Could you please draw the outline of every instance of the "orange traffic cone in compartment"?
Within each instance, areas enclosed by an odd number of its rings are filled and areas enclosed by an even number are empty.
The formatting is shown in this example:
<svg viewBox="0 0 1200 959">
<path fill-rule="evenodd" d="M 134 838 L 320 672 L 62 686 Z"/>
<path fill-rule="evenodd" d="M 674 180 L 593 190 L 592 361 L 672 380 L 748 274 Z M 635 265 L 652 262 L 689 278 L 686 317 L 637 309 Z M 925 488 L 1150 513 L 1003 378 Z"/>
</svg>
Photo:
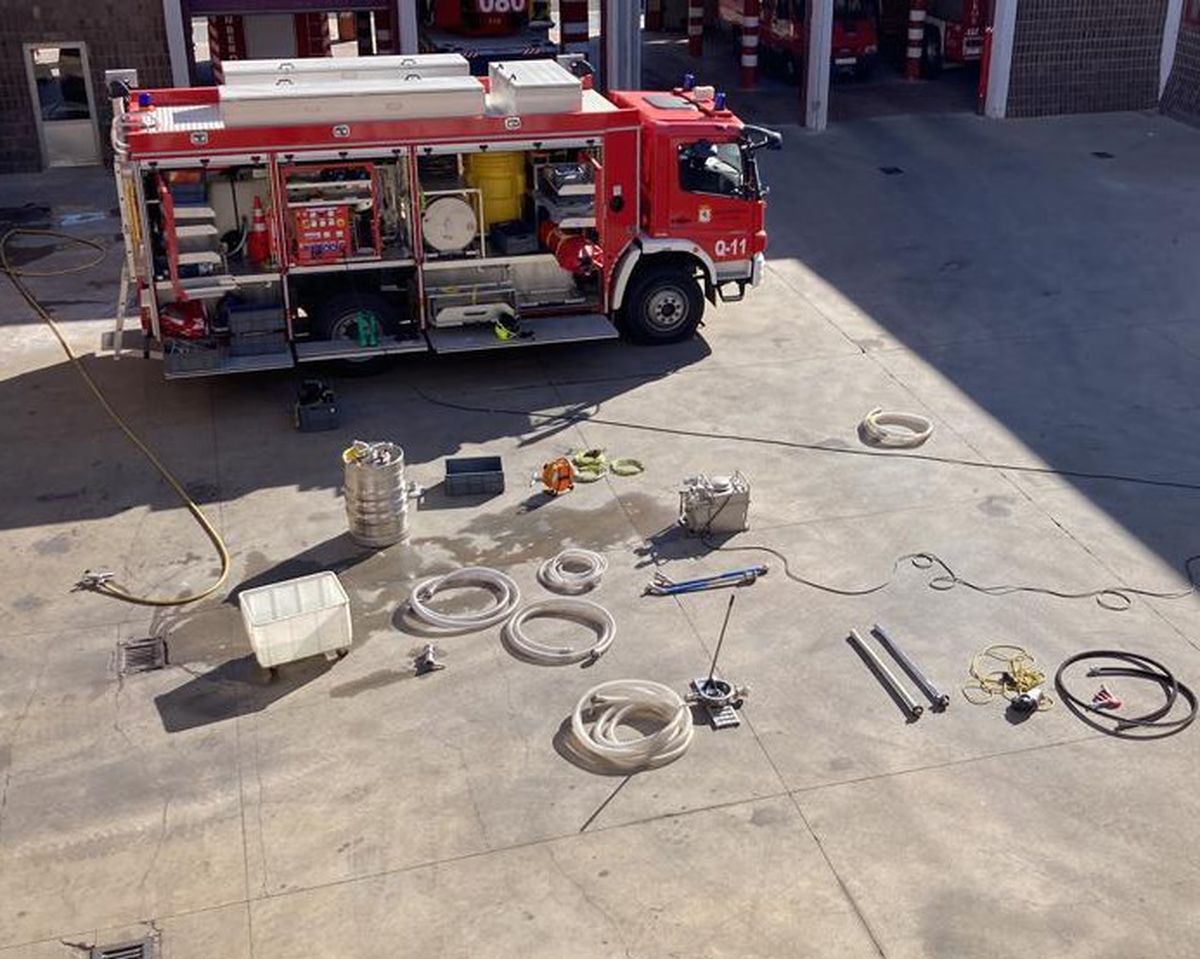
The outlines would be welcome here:
<svg viewBox="0 0 1200 959">
<path fill-rule="evenodd" d="M 256 195 L 254 199 L 252 220 L 246 248 L 248 258 L 254 267 L 263 267 L 269 264 L 271 259 L 271 243 L 269 230 L 260 198 Z"/>
</svg>

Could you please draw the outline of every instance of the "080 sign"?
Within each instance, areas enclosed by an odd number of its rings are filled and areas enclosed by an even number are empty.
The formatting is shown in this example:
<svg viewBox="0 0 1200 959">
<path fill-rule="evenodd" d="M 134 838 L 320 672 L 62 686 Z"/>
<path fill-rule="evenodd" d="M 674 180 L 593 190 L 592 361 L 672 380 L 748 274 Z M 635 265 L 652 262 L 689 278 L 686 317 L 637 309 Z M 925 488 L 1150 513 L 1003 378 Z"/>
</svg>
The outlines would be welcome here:
<svg viewBox="0 0 1200 959">
<path fill-rule="evenodd" d="M 479 14 L 508 13 L 519 13 L 524 12 L 526 5 L 526 0 L 476 0 L 476 6 Z"/>
</svg>

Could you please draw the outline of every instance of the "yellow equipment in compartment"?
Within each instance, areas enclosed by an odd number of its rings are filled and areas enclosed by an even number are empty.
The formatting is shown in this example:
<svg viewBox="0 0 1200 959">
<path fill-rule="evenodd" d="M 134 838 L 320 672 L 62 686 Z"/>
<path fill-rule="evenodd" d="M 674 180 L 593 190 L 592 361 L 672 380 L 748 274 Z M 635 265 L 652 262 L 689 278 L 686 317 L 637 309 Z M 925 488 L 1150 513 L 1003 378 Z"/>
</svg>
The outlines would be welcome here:
<svg viewBox="0 0 1200 959">
<path fill-rule="evenodd" d="M 484 226 L 485 231 L 497 223 L 522 219 L 524 200 L 527 189 L 524 153 L 517 152 L 490 153 L 467 154 L 464 159 L 466 179 L 469 186 L 480 190 L 482 195 Z"/>
</svg>

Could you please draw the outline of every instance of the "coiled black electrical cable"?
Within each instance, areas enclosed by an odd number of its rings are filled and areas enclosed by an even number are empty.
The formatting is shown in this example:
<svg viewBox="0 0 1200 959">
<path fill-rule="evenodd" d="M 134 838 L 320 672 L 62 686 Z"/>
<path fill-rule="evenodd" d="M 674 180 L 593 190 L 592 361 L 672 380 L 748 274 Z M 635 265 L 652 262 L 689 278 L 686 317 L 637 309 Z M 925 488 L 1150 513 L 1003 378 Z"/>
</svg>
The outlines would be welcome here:
<svg viewBox="0 0 1200 959">
<path fill-rule="evenodd" d="M 1114 650 L 1089 650 L 1071 656 L 1060 665 L 1055 676 L 1055 686 L 1064 705 L 1083 722 L 1107 735 L 1128 739 L 1157 739 L 1176 734 L 1189 726 L 1196 718 L 1198 705 L 1195 693 L 1177 679 L 1165 665 L 1145 655 Z M 1127 663 L 1128 667 L 1092 667 L 1087 672 L 1087 677 L 1120 677 L 1155 682 L 1163 689 L 1165 703 L 1156 709 L 1139 716 L 1120 715 L 1073 694 L 1066 686 L 1063 677 L 1067 669 L 1076 663 L 1096 659 L 1107 659 Z M 1187 702 L 1188 714 L 1178 719 L 1168 719 L 1180 698 Z"/>
</svg>

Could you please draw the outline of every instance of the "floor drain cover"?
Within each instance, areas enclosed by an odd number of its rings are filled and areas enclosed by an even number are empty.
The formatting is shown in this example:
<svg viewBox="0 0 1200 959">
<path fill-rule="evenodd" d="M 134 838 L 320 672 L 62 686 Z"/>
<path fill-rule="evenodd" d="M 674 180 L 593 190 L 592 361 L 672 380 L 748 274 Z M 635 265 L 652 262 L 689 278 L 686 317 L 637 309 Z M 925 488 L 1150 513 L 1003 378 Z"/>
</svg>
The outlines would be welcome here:
<svg viewBox="0 0 1200 959">
<path fill-rule="evenodd" d="M 90 952 L 90 959 L 154 959 L 155 954 L 154 941 L 149 938 L 112 945 L 93 947 Z"/>
<path fill-rule="evenodd" d="M 160 637 L 146 638 L 119 642 L 117 648 L 117 670 L 119 675 L 124 675 L 160 669 L 166 665 L 166 649 L 165 640 Z"/>
<path fill-rule="evenodd" d="M 1101 159 L 1114 159 L 1115 155 L 1107 151 L 1093 151 L 1091 155 L 1096 158 Z"/>
<path fill-rule="evenodd" d="M 902 174 L 904 172 L 902 168 L 894 166 L 884 166 L 879 168 L 880 172 L 889 176 Z"/>
</svg>

